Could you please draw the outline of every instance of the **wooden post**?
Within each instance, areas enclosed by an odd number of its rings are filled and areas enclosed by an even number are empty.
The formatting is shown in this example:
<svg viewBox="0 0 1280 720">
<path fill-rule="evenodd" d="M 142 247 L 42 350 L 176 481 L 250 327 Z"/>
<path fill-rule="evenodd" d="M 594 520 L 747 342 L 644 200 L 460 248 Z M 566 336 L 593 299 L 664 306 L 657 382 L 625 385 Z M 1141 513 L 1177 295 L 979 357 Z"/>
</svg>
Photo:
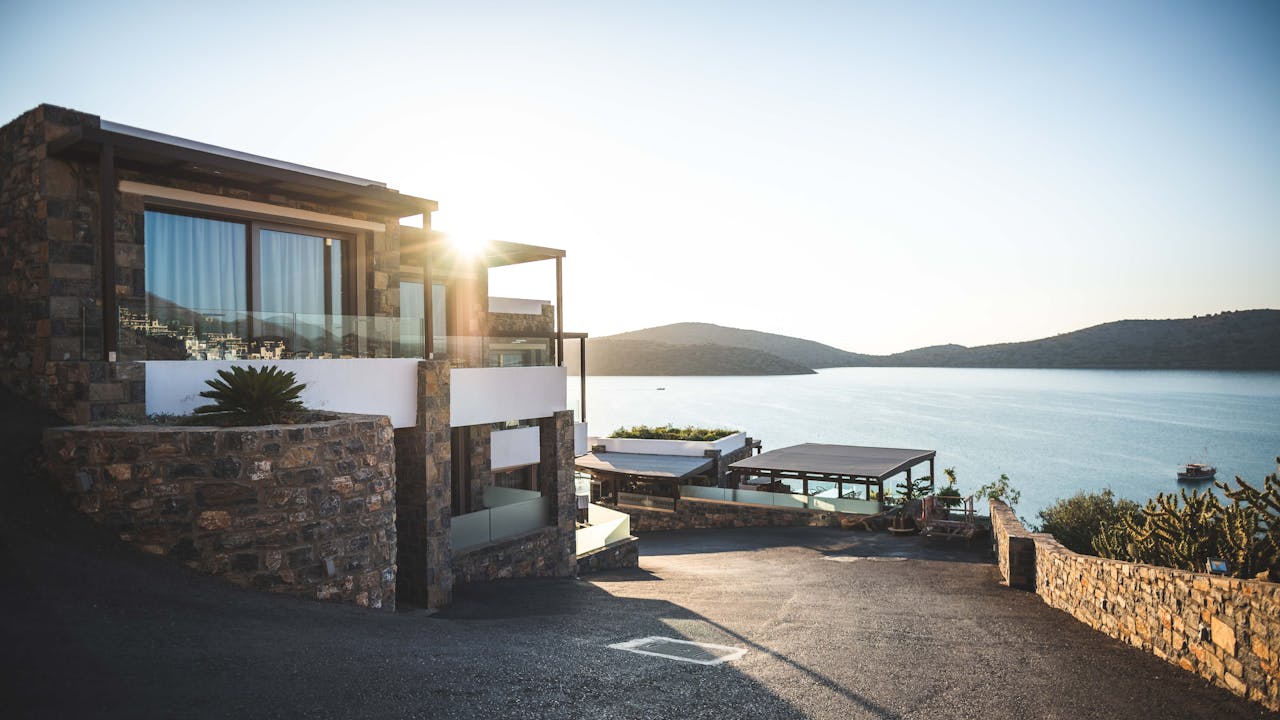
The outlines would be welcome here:
<svg viewBox="0 0 1280 720">
<path fill-rule="evenodd" d="M 934 490 L 936 485 L 935 464 L 935 458 L 930 458 L 929 462 L 930 472 L 930 488 L 931 494 Z"/>
</svg>

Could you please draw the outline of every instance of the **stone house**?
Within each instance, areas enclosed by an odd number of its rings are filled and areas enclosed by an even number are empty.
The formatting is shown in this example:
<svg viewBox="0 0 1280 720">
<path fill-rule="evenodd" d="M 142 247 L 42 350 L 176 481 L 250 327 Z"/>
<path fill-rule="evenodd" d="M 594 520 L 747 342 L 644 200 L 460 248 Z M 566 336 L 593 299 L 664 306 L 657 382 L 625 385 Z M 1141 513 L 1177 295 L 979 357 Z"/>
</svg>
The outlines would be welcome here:
<svg viewBox="0 0 1280 720">
<path fill-rule="evenodd" d="M 519 263 L 554 262 L 559 304 L 563 250 L 496 241 L 468 253 L 431 228 L 436 202 L 403 194 L 378 182 L 274 160 L 110 122 L 90 114 L 43 104 L 0 127 L 0 384 L 74 424 L 154 413 L 186 413 L 199 403 L 203 382 L 228 365 L 275 364 L 309 385 L 303 398 L 314 409 L 388 416 L 394 429 L 396 595 L 400 600 L 433 607 L 448 603 L 453 582 L 501 576 L 571 576 L 575 564 L 573 456 L 587 433 L 568 408 L 561 307 L 549 303 L 488 297 L 489 269 Z"/>
</svg>

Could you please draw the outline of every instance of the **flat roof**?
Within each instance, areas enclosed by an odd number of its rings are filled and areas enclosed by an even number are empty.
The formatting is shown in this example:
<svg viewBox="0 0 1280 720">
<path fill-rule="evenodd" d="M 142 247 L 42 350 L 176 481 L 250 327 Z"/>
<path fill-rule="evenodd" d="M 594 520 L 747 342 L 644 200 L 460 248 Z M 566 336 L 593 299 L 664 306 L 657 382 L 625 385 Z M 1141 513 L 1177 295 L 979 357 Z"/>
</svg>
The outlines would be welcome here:
<svg viewBox="0 0 1280 720">
<path fill-rule="evenodd" d="M 859 477 L 882 480 L 935 457 L 937 451 L 931 450 L 890 448 L 807 443 L 769 451 L 731 464 L 731 469 L 819 475 Z"/>
<path fill-rule="evenodd" d="M 656 480 L 681 480 L 699 474 L 712 466 L 715 461 L 711 458 L 696 456 L 682 456 L 605 452 L 592 453 L 575 458 L 575 466 L 580 470 Z"/>
<path fill-rule="evenodd" d="M 99 126 L 81 125 L 49 143 L 49 153 L 54 156 L 73 155 L 90 159 L 95 158 L 104 146 L 112 146 L 114 163 L 118 168 L 156 173 L 165 176 L 208 181 L 265 193 L 285 195 L 322 204 L 342 206 L 402 217 L 431 212 L 438 208 L 435 201 L 400 193 L 380 182 L 241 152 L 191 140 L 99 119 Z"/>
</svg>

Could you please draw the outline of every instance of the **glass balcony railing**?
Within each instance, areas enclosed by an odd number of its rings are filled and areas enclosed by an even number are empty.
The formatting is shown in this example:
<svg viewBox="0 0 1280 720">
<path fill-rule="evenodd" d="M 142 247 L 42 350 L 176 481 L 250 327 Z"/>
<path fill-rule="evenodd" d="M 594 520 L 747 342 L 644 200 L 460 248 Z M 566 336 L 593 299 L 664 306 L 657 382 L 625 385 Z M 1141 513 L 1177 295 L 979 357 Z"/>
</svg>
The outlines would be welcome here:
<svg viewBox="0 0 1280 720">
<path fill-rule="evenodd" d="M 550 499 L 537 492 L 491 486 L 486 486 L 483 493 L 483 502 L 485 509 L 451 518 L 450 534 L 452 547 L 456 551 L 527 533 L 551 525 L 551 510 Z"/>
<path fill-rule="evenodd" d="M 119 359 L 162 360 L 259 360 L 350 358 L 425 358 L 424 321 L 399 318 L 229 310 L 174 309 L 145 311 L 121 307 L 119 319 Z M 554 340 L 546 337 L 435 336 L 432 343 L 436 359 L 448 359 L 457 367 L 523 367 L 555 365 Z"/>
</svg>

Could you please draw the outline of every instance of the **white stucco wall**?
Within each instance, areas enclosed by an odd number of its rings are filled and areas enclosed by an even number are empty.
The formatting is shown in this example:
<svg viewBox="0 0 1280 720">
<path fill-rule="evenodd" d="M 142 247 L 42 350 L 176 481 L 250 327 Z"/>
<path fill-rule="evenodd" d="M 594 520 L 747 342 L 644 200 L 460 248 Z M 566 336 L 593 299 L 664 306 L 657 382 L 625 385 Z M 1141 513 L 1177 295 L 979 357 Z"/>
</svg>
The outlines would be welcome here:
<svg viewBox="0 0 1280 720">
<path fill-rule="evenodd" d="M 547 417 L 558 411 L 566 410 L 567 374 L 564 367 L 542 367 L 476 368 L 456 368 L 451 370 L 450 391 L 450 424 L 455 427 Z"/>
<path fill-rule="evenodd" d="M 217 370 L 234 366 L 255 366 L 274 365 L 283 370 L 294 372 L 299 381 L 308 385 L 301 395 L 304 405 L 313 409 L 389 416 L 393 427 L 411 427 L 416 423 L 417 373 L 418 358 L 361 358 L 356 359 L 183 361 L 146 361 L 146 393 L 148 413 L 190 414 L 197 406 L 210 403 L 198 393 L 208 389 L 204 380 L 215 378 Z"/>
<path fill-rule="evenodd" d="M 540 461 L 540 431 L 538 426 L 491 432 L 491 468 L 497 470 L 526 466 Z"/>
</svg>

